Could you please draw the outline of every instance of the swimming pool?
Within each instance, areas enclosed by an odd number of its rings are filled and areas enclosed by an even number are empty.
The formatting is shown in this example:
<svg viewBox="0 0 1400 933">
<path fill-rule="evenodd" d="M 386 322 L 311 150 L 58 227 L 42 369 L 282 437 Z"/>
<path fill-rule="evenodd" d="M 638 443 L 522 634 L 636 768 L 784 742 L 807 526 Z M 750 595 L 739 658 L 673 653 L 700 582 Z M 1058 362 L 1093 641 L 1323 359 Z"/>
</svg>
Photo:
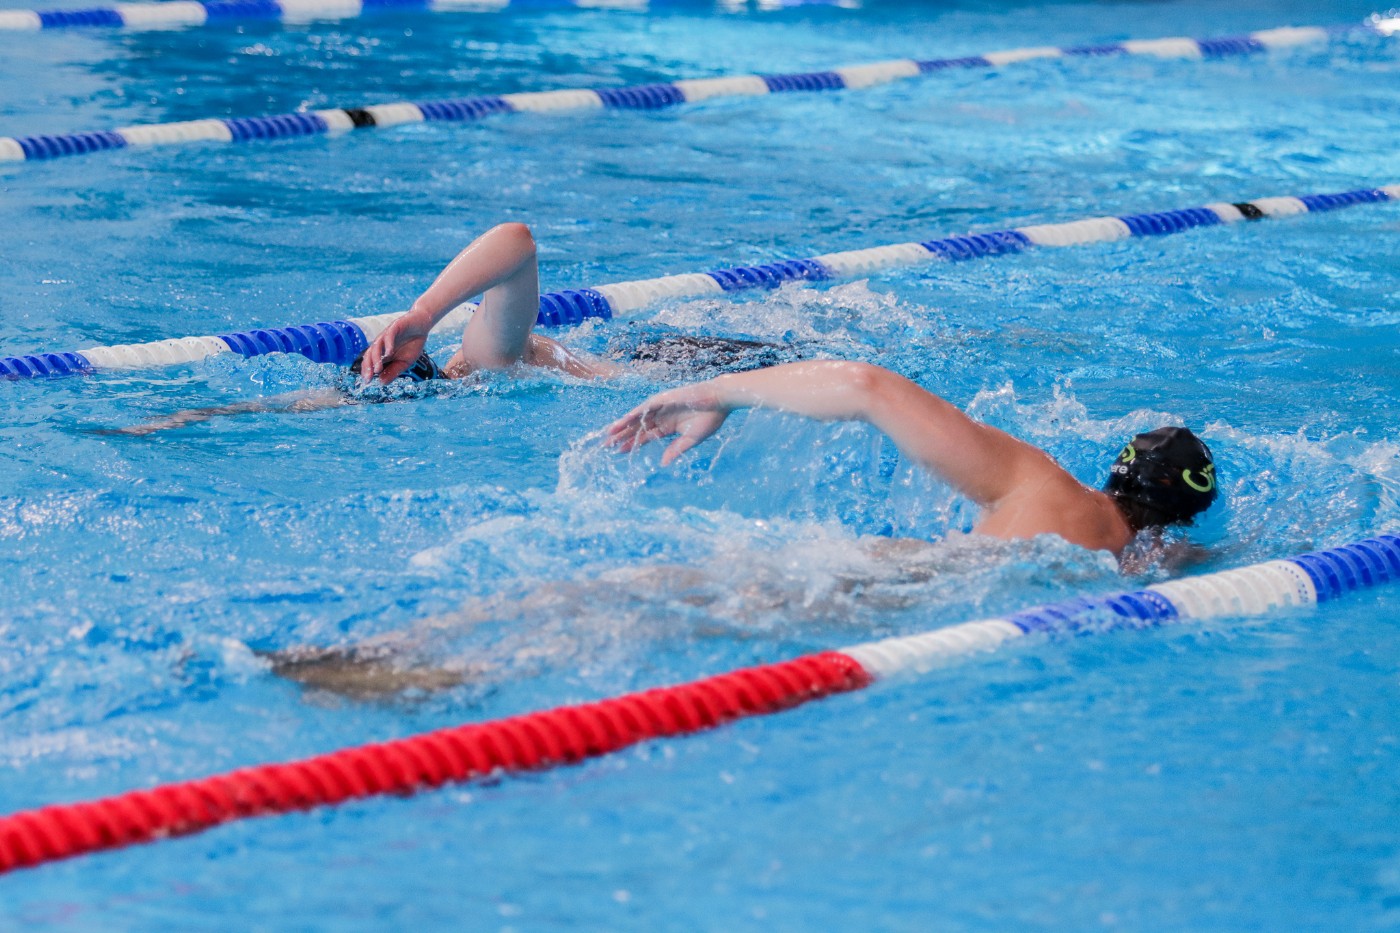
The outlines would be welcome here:
<svg viewBox="0 0 1400 933">
<path fill-rule="evenodd" d="M 142 439 L 95 433 L 184 408 L 328 383 L 329 370 L 297 357 L 221 358 L 178 368 L 0 385 L 8 463 L 1 486 L 0 810 L 7 812 L 597 697 L 1124 586 L 1111 561 L 1051 542 L 998 547 L 959 538 L 919 548 L 890 538 L 945 539 L 971 520 L 966 504 L 906 468 L 869 432 L 751 414 L 673 471 L 607 454 L 589 435 L 674 374 L 589 386 L 555 378 L 489 379 L 408 403 L 232 420 Z M 546 774 L 247 823 L 6 877 L 0 907 L 8 923 L 87 929 L 613 928 L 803 930 L 843 923 L 878 929 L 1373 929 L 1394 925 L 1400 885 L 1393 592 L 1309 612 L 1022 645 L 911 681 Z M 1 353 L 26 353 L 378 313 L 402 307 L 473 234 L 501 218 L 534 226 L 549 289 L 1011 226 L 1395 182 L 1396 44 L 1359 35 L 1289 51 L 1209 61 L 1066 59 L 936 75 L 859 92 L 734 99 L 666 111 L 524 117 L 258 144 L 121 151 L 51 162 L 0 164 Z M 1212 571 L 1397 529 L 1397 208 L 1375 207 L 876 275 L 869 280 L 660 304 L 633 322 L 589 323 L 563 336 L 584 352 L 673 330 L 794 340 L 834 356 L 879 361 L 1039 444 L 1092 484 L 1121 438 L 1147 424 L 1182 418 L 1212 440 L 1229 500 L 1198 530 Z M 1371 7 L 1179 3 L 816 7 L 723 14 L 701 4 L 639 12 L 551 10 L 460 17 L 407 13 L 304 26 L 257 23 L 184 32 L 4 35 L 0 133 L 14 135 L 405 100 L 831 67 L 866 61 L 1362 20 Z M 470 685 L 390 703 L 335 700 L 271 677 L 252 652 L 408 632 L 425 616 L 442 620 L 421 649 L 425 661 L 472 666 Z"/>
</svg>

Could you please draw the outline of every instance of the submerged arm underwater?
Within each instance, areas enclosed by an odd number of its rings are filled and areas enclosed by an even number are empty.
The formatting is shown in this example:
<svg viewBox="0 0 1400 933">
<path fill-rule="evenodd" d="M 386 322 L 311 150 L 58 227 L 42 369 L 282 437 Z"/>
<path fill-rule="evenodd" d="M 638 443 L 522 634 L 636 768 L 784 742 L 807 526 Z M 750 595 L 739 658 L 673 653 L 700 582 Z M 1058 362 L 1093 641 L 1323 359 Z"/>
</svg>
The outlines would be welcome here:
<svg viewBox="0 0 1400 933">
<path fill-rule="evenodd" d="M 304 390 L 223 405 L 188 409 L 128 427 L 98 430 L 97 434 L 123 436 L 146 436 L 162 431 L 180 428 L 209 421 L 221 417 L 260 413 L 305 413 L 328 410 L 357 403 L 354 397 L 338 390 L 324 389 L 320 390 Z"/>
</svg>

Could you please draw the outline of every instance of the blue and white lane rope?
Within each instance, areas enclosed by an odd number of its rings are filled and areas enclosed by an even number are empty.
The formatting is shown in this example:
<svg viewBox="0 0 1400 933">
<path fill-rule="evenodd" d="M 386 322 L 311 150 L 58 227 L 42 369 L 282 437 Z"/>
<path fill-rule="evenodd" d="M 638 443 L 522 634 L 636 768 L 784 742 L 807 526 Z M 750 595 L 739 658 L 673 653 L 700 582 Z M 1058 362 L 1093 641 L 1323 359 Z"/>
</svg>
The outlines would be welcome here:
<svg viewBox="0 0 1400 933">
<path fill-rule="evenodd" d="M 949 658 L 991 649 L 1011 640 L 1038 633 L 1068 633 L 1150 627 L 1183 620 L 1230 616 L 1257 616 L 1277 609 L 1310 606 L 1360 590 L 1400 581 L 1400 535 L 1385 534 L 1355 543 L 1237 569 L 1154 584 L 1141 590 L 1072 600 L 1030 609 L 1002 618 L 973 621 L 917 635 L 868 643 L 838 650 L 857 661 L 875 679 L 926 670 Z"/>
<path fill-rule="evenodd" d="M 1221 57 L 1326 41 L 1331 37 L 1362 30 L 1389 36 L 1400 30 L 1400 19 L 1373 18 L 1362 24 L 1339 27 L 1281 27 L 1238 36 L 1197 39 L 1176 38 L 1133 40 L 1111 45 L 1062 48 L 1046 47 L 1009 50 L 962 58 L 925 60 L 903 59 L 804 73 L 731 76 L 617 88 L 573 89 L 412 102 L 394 102 L 358 108 L 337 108 L 246 118 L 212 118 L 172 123 L 137 125 L 112 130 L 0 138 L 0 161 L 34 161 L 122 148 L 205 142 L 229 143 L 345 133 L 349 130 L 427 122 L 466 122 L 507 113 L 557 113 L 607 109 L 660 109 L 724 97 L 758 96 L 772 93 L 860 89 L 951 69 L 1001 66 L 1024 61 L 1071 56 L 1146 55 L 1189 58 Z M 175 7 L 185 5 L 174 0 L 158 6 Z"/>
<path fill-rule="evenodd" d="M 357 18 L 367 13 L 406 10 L 434 12 L 494 12 L 512 8 L 570 7 L 646 10 L 649 0 L 208 0 L 168 0 L 161 2 L 118 3 L 111 6 L 57 10 L 0 10 L 0 31 L 32 31 L 79 27 L 99 27 L 145 30 L 197 27 L 232 21 L 267 20 L 294 23 Z"/>
<path fill-rule="evenodd" d="M 704 297 L 757 288 L 774 288 L 788 281 L 851 279 L 889 268 L 988 257 L 1038 247 L 1069 246 L 1183 232 L 1192 228 L 1326 211 L 1361 204 L 1400 201 L 1400 184 L 1335 193 L 1266 198 L 1152 213 L 1099 217 L 1058 224 L 1036 225 L 833 253 L 812 257 L 653 278 L 542 294 L 538 322 L 541 327 L 559 327 L 634 313 L 658 301 Z M 218 335 L 177 338 L 148 343 L 98 347 L 80 351 L 0 358 L 0 378 L 21 379 L 115 370 L 129 370 L 192 362 L 226 352 L 252 357 L 275 352 L 299 353 L 317 362 L 347 364 L 400 313 L 387 314 Z M 462 326 L 476 307 L 466 303 L 453 310 L 439 324 L 444 330 Z"/>
<path fill-rule="evenodd" d="M 352 19 L 371 13 L 404 10 L 438 13 L 491 13 L 505 10 L 567 8 L 645 11 L 651 8 L 678 5 L 676 0 L 207 0 L 167 0 L 160 2 L 116 3 L 111 6 L 56 10 L 0 10 L 0 31 L 32 31 L 82 27 L 115 28 L 135 31 L 195 27 L 228 22 L 257 20 L 295 23 Z M 819 6 L 854 7 L 852 0 L 757 0 L 752 7 L 763 12 L 794 6 Z M 748 5 L 742 0 L 723 0 L 718 5 L 722 11 L 743 11 Z"/>
</svg>

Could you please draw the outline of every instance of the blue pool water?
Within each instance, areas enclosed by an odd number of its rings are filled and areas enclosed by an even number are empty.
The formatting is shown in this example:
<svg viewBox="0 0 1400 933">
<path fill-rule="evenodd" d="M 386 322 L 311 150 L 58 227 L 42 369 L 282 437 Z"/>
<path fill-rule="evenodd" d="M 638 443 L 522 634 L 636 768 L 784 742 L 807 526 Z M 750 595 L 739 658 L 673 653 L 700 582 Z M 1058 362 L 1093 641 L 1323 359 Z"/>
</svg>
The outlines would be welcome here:
<svg viewBox="0 0 1400 933">
<path fill-rule="evenodd" d="M 1125 586 L 1111 560 L 1052 540 L 1000 545 L 963 536 L 973 512 L 865 429 L 748 413 L 676 469 L 603 451 L 594 432 L 678 374 L 653 371 L 598 385 L 538 374 L 488 378 L 405 403 L 231 419 L 142 438 L 97 433 L 176 411 L 332 383 L 333 373 L 299 357 L 223 358 L 171 369 L 0 385 L 0 812 L 77 799 L 618 693 Z M 1399 595 L 1381 590 L 1313 611 L 1024 645 L 903 682 L 559 771 L 241 824 L 0 878 L 0 929 L 633 930 L 1380 930 L 1400 926 L 1400 725 L 1396 721 Z M 655 113 L 585 113 L 405 127 L 281 143 L 132 150 L 44 163 L 0 163 L 0 355 L 61 350 L 400 310 L 473 235 L 504 218 L 534 226 L 546 288 L 564 288 L 1026 224 L 1399 182 L 1400 43 L 1359 34 L 1325 45 L 1221 61 L 1070 58 L 943 74 L 859 92 L 736 99 Z M 1191 423 L 1213 443 L 1227 500 L 1192 535 L 1209 550 L 1200 570 L 1224 569 L 1399 529 L 1400 207 L 1375 207 L 882 274 L 865 281 L 663 304 L 629 322 L 591 323 L 561 335 L 572 348 L 597 353 L 646 335 L 696 332 L 794 341 L 825 355 L 881 362 L 1038 445 L 1093 485 L 1126 434 L 1169 420 Z M 1374 9 L 1353 3 L 893 4 L 721 13 L 700 2 L 650 12 L 547 10 L 490 15 L 406 14 L 300 26 L 260 23 L 179 32 L 0 34 L 0 136 L 337 106 L 976 54 L 994 49 L 1359 22 Z M 346 700 L 273 677 L 256 652 L 371 640 L 402 646 L 411 663 L 466 672 L 466 685 L 387 701 Z"/>
</svg>

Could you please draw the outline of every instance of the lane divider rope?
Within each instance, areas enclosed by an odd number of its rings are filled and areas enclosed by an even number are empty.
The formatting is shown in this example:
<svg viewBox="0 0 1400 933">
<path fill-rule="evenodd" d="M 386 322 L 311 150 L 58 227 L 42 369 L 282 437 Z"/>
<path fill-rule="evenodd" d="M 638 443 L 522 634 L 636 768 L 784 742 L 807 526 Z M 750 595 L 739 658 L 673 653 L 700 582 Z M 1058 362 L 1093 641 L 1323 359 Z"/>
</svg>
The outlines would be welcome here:
<svg viewBox="0 0 1400 933">
<path fill-rule="evenodd" d="M 407 738 L 351 748 L 288 763 L 267 764 L 91 801 L 47 806 L 0 818 L 0 873 L 89 853 L 193 833 L 237 819 L 295 811 L 387 794 L 401 795 L 456 782 L 571 764 L 650 740 L 699 732 L 745 717 L 773 713 L 898 675 L 924 673 L 939 664 L 1033 634 L 1057 635 L 1152 627 L 1181 620 L 1256 616 L 1276 610 L 1311 605 L 1400 580 L 1400 535 L 1386 534 L 1347 545 L 1237 569 L 1152 585 L 1137 591 L 1075 599 L 996 618 L 964 623 L 913 636 L 892 638 L 607 699 L 430 732 Z"/>
<path fill-rule="evenodd" d="M 79 27 L 116 28 L 134 31 L 183 28 L 257 20 L 296 23 L 357 18 L 365 14 L 409 10 L 442 13 L 466 12 L 487 13 L 508 9 L 585 8 L 647 10 L 649 0 L 207 0 L 165 0 L 161 2 L 116 3 L 110 6 L 53 10 L 0 10 L 0 31 L 37 31 Z M 666 6 L 666 0 L 651 0 L 657 5 Z"/>
<path fill-rule="evenodd" d="M 1335 193 L 1268 198 L 1152 213 L 1091 218 L 1064 223 L 1036 225 L 833 253 L 813 257 L 594 286 L 541 295 L 538 323 L 543 327 L 560 327 L 635 313 L 658 301 L 704 297 L 759 288 L 773 288 L 795 280 L 817 281 L 867 276 L 880 270 L 943 261 L 959 261 L 1019 252 L 1031 247 L 1060 247 L 1178 233 L 1194 228 L 1326 211 L 1361 204 L 1400 201 L 1400 184 Z M 0 378 L 14 380 L 148 368 L 193 362 L 229 352 L 249 358 L 269 353 L 298 353 L 316 362 L 346 365 L 402 312 L 211 336 L 194 336 L 137 344 L 94 347 L 80 351 L 0 357 Z M 445 330 L 463 326 L 476 307 L 468 302 L 449 313 L 438 326 Z"/>
<path fill-rule="evenodd" d="M 63 134 L 0 137 L 0 161 L 37 161 L 120 149 L 196 143 L 262 141 L 345 133 L 352 130 L 429 122 L 468 122 L 509 113 L 560 113 L 608 109 L 650 110 L 668 108 L 717 98 L 864 88 L 953 69 L 995 67 L 1032 60 L 1080 56 L 1150 55 L 1159 57 L 1218 58 L 1318 42 L 1362 30 L 1389 36 L 1400 29 L 1400 19 L 1372 19 L 1363 24 L 1334 27 L 1280 27 L 1237 36 L 1196 39 L 1176 38 L 1133 40 L 1111 45 L 1014 49 L 961 58 L 924 60 L 900 59 L 805 73 L 738 75 L 616 88 L 570 89 L 413 102 L 399 102 L 242 118 L 213 118 Z M 183 4 L 173 0 L 158 7 L 177 7 Z"/>
<path fill-rule="evenodd" d="M 162 2 L 117 3 L 110 6 L 55 10 L 0 10 L 0 31 L 32 31 L 71 28 L 116 28 L 130 31 L 175 29 L 256 20 L 296 23 L 353 19 L 369 14 L 407 10 L 436 13 L 489 13 L 512 9 L 550 9 L 565 8 L 643 11 L 653 8 L 687 5 L 686 0 L 207 0 L 166 0 Z M 772 11 L 794 5 L 847 7 L 850 0 L 802 0 L 790 3 L 759 0 L 752 5 L 758 11 Z M 747 8 L 743 0 L 723 0 L 718 5 L 722 11 L 737 12 Z"/>
</svg>

